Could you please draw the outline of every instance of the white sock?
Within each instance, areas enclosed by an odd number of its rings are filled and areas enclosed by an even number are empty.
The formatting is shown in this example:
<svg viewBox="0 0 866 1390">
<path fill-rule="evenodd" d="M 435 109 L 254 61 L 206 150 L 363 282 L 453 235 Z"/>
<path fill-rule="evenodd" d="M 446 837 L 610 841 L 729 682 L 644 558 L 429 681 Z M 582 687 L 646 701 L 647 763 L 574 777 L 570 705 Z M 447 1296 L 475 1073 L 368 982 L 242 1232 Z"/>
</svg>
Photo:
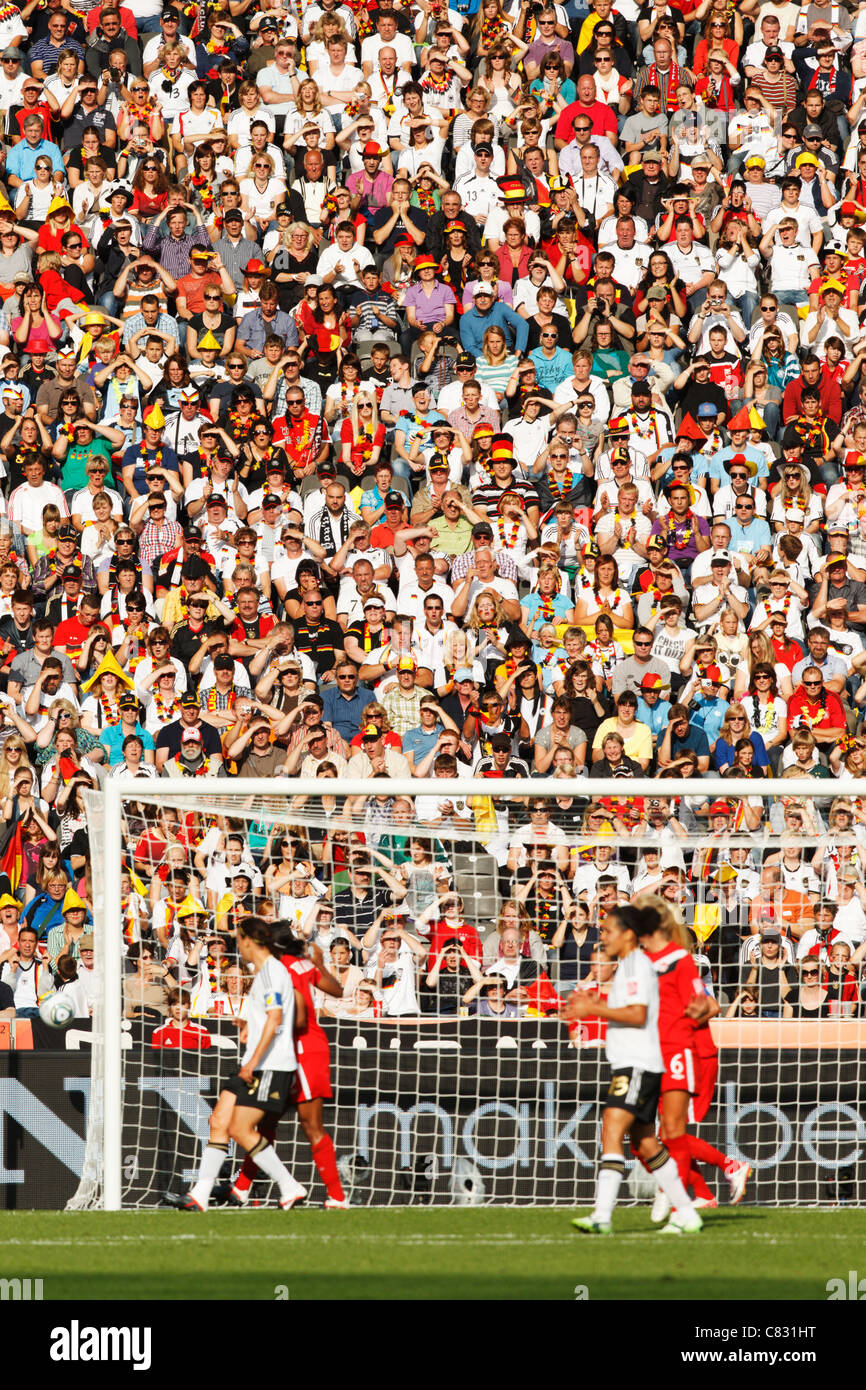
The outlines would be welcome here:
<svg viewBox="0 0 866 1390">
<path fill-rule="evenodd" d="M 623 1176 L 624 1167 L 622 1155 L 603 1155 L 597 1183 L 597 1191 L 593 1219 L 604 1224 L 610 1223 L 614 1207 L 616 1203 Z"/>
<path fill-rule="evenodd" d="M 208 1145 L 204 1149 L 200 1163 L 198 1179 L 189 1193 L 202 1207 L 206 1207 L 214 1185 L 227 1156 L 227 1148 Z"/>
<path fill-rule="evenodd" d="M 273 1146 L 269 1144 L 257 1152 L 249 1154 L 259 1168 L 268 1176 L 278 1183 L 281 1195 L 286 1195 L 295 1183 L 293 1176 L 278 1157 Z"/>
<path fill-rule="evenodd" d="M 681 1181 L 676 1164 L 670 1156 L 663 1166 L 652 1170 L 659 1186 L 669 1199 L 674 1210 L 679 1213 L 685 1212 L 689 1213 L 695 1210 Z"/>
</svg>

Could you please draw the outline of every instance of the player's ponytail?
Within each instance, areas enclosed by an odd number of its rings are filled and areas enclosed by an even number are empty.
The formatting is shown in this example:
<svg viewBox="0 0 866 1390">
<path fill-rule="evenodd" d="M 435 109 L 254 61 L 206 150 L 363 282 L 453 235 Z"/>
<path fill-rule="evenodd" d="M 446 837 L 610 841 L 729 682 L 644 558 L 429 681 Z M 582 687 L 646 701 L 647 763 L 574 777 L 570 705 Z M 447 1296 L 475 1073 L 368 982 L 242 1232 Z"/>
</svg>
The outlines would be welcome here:
<svg viewBox="0 0 866 1390">
<path fill-rule="evenodd" d="M 646 933 L 646 929 L 641 929 L 642 923 L 642 915 L 639 909 L 630 905 L 613 907 L 608 915 L 618 920 L 623 929 L 632 931 L 638 938 Z"/>
<path fill-rule="evenodd" d="M 637 898 L 634 905 L 640 910 L 649 914 L 647 920 L 655 921 L 655 925 L 644 934 L 651 934 L 652 931 L 659 930 L 671 941 L 683 949 L 692 950 L 687 930 L 680 916 L 666 900 L 657 895 L 646 893 Z"/>
<path fill-rule="evenodd" d="M 277 954 L 301 958 L 306 952 L 306 942 L 295 935 L 289 921 L 281 920 L 273 923 L 272 936 L 273 948 Z"/>
<path fill-rule="evenodd" d="M 239 934 L 251 941 L 256 945 L 267 949 L 278 959 L 282 953 L 276 949 L 274 945 L 271 924 L 256 916 L 247 916 L 239 921 L 237 928 Z"/>
</svg>

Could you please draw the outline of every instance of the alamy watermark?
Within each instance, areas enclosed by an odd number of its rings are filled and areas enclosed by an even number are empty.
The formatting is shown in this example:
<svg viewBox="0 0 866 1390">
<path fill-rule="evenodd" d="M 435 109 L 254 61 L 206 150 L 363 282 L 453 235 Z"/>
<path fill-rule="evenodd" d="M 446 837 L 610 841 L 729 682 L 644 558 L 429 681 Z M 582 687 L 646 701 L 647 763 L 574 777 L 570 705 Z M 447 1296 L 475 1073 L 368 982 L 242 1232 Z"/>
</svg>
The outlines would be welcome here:
<svg viewBox="0 0 866 1390">
<path fill-rule="evenodd" d="M 43 1278 L 0 1278 L 0 1301 L 43 1301 Z"/>
<path fill-rule="evenodd" d="M 853 1301 L 866 1301 L 866 1278 L 860 1278 L 857 1270 L 848 1270 L 847 1279 L 839 1277 L 829 1279 L 825 1285 L 828 1301 L 848 1300 Z"/>
</svg>

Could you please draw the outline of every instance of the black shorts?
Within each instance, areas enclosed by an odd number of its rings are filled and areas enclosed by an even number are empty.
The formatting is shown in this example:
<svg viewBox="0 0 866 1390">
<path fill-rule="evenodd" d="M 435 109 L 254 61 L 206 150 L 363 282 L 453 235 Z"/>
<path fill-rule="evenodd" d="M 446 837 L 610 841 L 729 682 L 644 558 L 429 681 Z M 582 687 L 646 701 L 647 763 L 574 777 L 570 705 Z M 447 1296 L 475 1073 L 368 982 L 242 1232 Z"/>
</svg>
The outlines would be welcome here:
<svg viewBox="0 0 866 1390">
<path fill-rule="evenodd" d="M 638 1067 L 624 1067 L 612 1072 L 607 1093 L 602 1108 L 622 1109 L 631 1112 L 636 1120 L 648 1124 L 655 1124 L 659 1101 L 663 1073 L 650 1072 Z"/>
<path fill-rule="evenodd" d="M 221 1088 L 235 1094 L 237 1106 L 250 1107 L 280 1116 L 287 1109 L 295 1078 L 295 1071 L 280 1071 L 264 1070 L 255 1072 L 251 1083 L 244 1082 L 237 1074 Z"/>
</svg>

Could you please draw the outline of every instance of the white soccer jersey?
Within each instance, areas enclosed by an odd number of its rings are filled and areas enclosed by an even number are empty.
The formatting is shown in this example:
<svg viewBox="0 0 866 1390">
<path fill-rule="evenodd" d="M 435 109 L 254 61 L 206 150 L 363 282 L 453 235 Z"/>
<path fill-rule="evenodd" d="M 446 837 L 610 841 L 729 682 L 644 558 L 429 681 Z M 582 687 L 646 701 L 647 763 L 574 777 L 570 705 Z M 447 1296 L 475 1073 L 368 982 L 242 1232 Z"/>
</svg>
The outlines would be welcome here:
<svg viewBox="0 0 866 1390">
<path fill-rule="evenodd" d="M 297 1064 L 293 1038 L 294 1016 L 294 989 L 287 969 L 273 956 L 263 964 L 256 974 L 247 998 L 247 1045 L 242 1060 L 244 1066 L 254 1054 L 264 1030 L 268 1012 L 277 1008 L 282 1009 L 282 1020 L 270 1045 L 257 1065 L 256 1071 L 270 1070 L 283 1072 L 295 1070 Z"/>
<path fill-rule="evenodd" d="M 606 1054 L 612 1068 L 637 1067 L 649 1072 L 661 1073 L 664 1069 L 658 1034 L 659 995 L 657 978 L 649 959 L 638 948 L 620 961 L 607 1000 L 610 1008 L 622 1008 L 632 1005 L 647 1005 L 647 1014 L 644 1026 L 640 1028 L 629 1027 L 610 1021 L 608 1025 L 606 1040 Z"/>
</svg>

